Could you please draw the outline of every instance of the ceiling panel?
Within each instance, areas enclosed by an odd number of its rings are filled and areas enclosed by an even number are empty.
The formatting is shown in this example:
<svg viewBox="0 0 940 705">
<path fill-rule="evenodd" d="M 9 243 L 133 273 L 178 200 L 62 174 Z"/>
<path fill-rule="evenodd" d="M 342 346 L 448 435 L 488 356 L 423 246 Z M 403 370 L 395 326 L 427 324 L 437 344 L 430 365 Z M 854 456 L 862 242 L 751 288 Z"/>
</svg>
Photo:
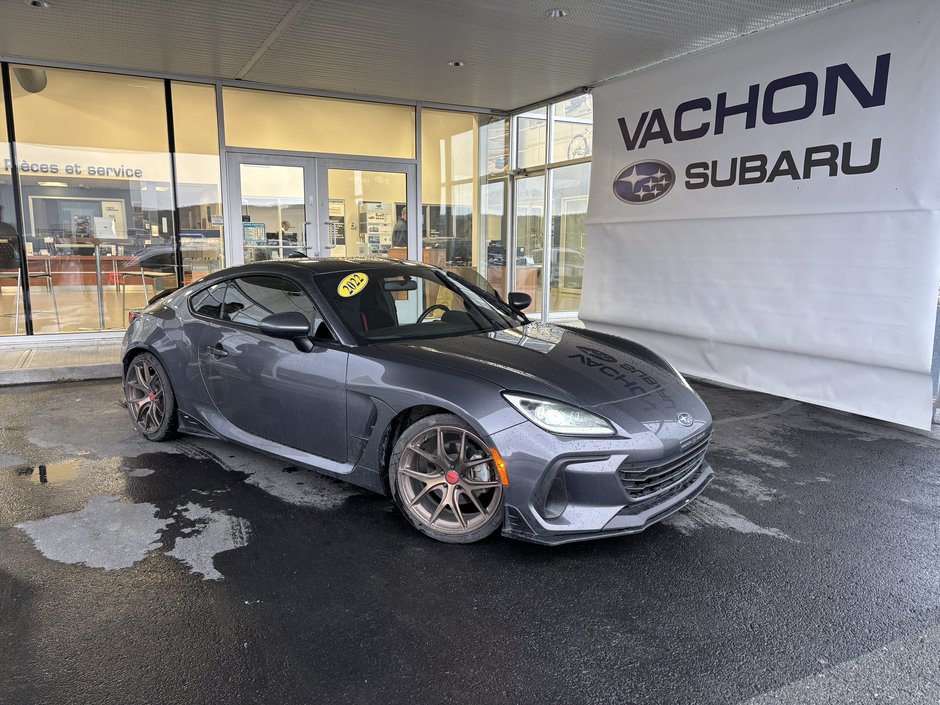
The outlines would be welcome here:
<svg viewBox="0 0 940 705">
<path fill-rule="evenodd" d="M 252 82 L 337 92 L 504 109 L 510 109 L 623 74 L 801 16 L 843 4 L 844 0 L 566 0 L 253 0 L 154 1 L 50 0 L 54 7 L 39 12 L 16 0 L 4 0 L 0 12 L 0 49 L 4 54 L 115 67 L 230 79 L 240 75 Z M 544 12 L 553 7 L 566 7 L 570 15 L 560 20 L 549 19 Z M 454 58 L 467 64 L 458 70 L 447 65 Z"/>
<path fill-rule="evenodd" d="M 139 70 L 200 76 L 231 77 L 246 63 L 262 42 L 294 4 L 296 0 L 269 0 L 250 2 L 243 0 L 198 2 L 190 0 L 49 0 L 52 7 L 45 10 L 32 9 L 22 0 L 0 0 L 0 53 L 7 55 Z"/>
</svg>

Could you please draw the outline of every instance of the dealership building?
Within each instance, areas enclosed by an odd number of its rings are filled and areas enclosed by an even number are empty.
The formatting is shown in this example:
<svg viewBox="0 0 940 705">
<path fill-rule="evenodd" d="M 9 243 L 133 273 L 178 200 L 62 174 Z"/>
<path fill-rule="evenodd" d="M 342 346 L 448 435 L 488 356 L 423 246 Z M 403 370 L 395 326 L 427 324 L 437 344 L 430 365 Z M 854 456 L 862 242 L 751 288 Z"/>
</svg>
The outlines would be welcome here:
<svg viewBox="0 0 940 705">
<path fill-rule="evenodd" d="M 323 3 L 295 0 L 124 3 L 12 0 L 0 12 L 0 346 L 24 346 L 120 338 L 130 313 L 160 290 L 192 282 L 222 267 L 290 256 L 407 258 L 484 276 L 501 294 L 518 290 L 532 295 L 531 317 L 549 321 L 580 317 L 586 325 L 648 343 L 693 375 L 923 428 L 929 427 L 937 388 L 936 341 L 940 246 L 937 118 L 940 94 L 929 79 L 940 53 L 940 10 L 928 0 L 811 0 L 696 3 L 598 2 Z"/>
</svg>

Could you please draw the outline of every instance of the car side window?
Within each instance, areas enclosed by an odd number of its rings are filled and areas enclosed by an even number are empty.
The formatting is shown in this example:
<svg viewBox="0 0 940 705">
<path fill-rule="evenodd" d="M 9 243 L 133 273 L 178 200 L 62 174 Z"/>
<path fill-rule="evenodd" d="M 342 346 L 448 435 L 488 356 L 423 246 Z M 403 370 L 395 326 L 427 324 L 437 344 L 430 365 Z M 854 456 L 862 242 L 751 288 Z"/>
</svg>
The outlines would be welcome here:
<svg viewBox="0 0 940 705">
<path fill-rule="evenodd" d="M 224 295 L 222 319 L 256 328 L 263 319 L 274 314 L 299 311 L 305 315 L 310 322 L 311 331 L 322 337 L 321 325 L 324 319 L 308 295 L 295 283 L 282 277 L 258 275 L 231 279 Z"/>
<path fill-rule="evenodd" d="M 202 316 L 215 319 L 221 319 L 224 295 L 227 282 L 221 282 L 199 292 L 194 295 L 190 300 L 190 306 L 193 313 Z"/>
</svg>

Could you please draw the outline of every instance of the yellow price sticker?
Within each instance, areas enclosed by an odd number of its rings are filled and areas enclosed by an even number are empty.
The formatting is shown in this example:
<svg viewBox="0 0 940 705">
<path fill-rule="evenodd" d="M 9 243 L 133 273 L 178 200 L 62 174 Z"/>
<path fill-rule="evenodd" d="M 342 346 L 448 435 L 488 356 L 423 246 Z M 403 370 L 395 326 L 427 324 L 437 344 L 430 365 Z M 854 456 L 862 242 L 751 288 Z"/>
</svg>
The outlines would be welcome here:
<svg viewBox="0 0 940 705">
<path fill-rule="evenodd" d="M 360 293 L 368 283 L 369 279 L 365 273 L 357 272 L 344 277 L 337 286 L 337 291 L 340 296 L 346 298 L 354 296 Z"/>
</svg>

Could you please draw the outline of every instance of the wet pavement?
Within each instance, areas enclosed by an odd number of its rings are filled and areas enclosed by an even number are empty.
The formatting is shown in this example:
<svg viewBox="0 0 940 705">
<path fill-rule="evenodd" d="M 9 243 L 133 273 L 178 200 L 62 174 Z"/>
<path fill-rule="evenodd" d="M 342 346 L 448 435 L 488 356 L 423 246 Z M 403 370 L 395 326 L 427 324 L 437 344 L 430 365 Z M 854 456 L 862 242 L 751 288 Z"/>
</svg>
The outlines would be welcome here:
<svg viewBox="0 0 940 705">
<path fill-rule="evenodd" d="M 496 537 L 468 547 L 437 544 L 409 528 L 387 499 L 220 442 L 188 438 L 164 444 L 148 443 L 133 433 L 115 381 L 0 388 L 0 703 L 437 703 L 498 704 L 599 703 L 656 704 L 940 703 L 940 439 L 762 394 L 696 385 L 717 419 L 710 457 L 717 479 L 693 506 L 638 536 L 547 549 Z"/>
</svg>

